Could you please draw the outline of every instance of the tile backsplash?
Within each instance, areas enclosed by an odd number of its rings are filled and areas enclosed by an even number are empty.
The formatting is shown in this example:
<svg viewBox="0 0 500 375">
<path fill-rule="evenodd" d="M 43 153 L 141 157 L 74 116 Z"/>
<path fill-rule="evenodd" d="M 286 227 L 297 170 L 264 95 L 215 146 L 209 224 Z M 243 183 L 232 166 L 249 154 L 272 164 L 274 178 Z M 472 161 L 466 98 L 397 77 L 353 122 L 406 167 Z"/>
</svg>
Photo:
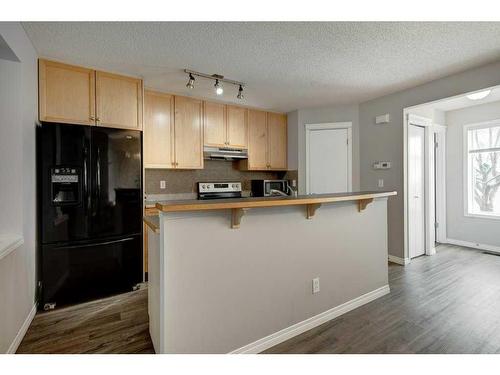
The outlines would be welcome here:
<svg viewBox="0 0 500 375">
<path fill-rule="evenodd" d="M 204 169 L 200 170 L 182 170 L 160 169 L 146 169 L 144 186 L 146 194 L 165 194 L 192 193 L 196 192 L 196 183 L 202 181 L 241 181 L 243 190 L 250 190 L 250 180 L 255 179 L 278 179 L 282 178 L 291 179 L 295 177 L 294 171 L 281 172 L 253 171 L 240 171 L 236 162 L 204 160 Z M 160 181 L 166 181 L 166 189 L 160 189 Z"/>
</svg>

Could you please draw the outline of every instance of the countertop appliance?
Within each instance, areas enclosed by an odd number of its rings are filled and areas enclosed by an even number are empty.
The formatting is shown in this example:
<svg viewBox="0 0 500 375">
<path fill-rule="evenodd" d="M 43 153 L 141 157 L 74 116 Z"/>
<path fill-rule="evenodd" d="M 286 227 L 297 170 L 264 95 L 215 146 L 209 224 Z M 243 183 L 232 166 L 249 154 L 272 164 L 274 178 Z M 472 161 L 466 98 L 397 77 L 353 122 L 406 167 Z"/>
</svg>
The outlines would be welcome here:
<svg viewBox="0 0 500 375">
<path fill-rule="evenodd" d="M 248 154 L 246 149 L 232 148 L 220 147 L 216 147 L 204 146 L 204 159 L 213 160 L 224 160 L 228 161 L 239 160 L 248 158 Z"/>
<path fill-rule="evenodd" d="M 241 198 L 242 192 L 241 182 L 198 182 L 198 199 L 212 199 L 235 198 Z"/>
<path fill-rule="evenodd" d="M 258 197 L 277 196 L 288 196 L 290 190 L 288 180 L 251 180 L 251 188 L 252 196 Z"/>
<path fill-rule="evenodd" d="M 37 127 L 37 192 L 38 196 L 39 292 L 40 308 L 49 309 L 58 306 L 81 302 L 132 290 L 142 279 L 142 158 L 141 133 L 137 131 L 113 129 L 101 127 L 47 123 Z"/>
</svg>

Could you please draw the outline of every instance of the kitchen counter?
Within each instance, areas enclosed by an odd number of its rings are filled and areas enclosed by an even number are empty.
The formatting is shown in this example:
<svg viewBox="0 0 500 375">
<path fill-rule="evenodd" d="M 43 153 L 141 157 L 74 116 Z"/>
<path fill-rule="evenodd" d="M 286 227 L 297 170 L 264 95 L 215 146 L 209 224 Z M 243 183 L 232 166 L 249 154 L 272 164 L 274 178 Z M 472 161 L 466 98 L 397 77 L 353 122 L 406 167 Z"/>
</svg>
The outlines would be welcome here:
<svg viewBox="0 0 500 375">
<path fill-rule="evenodd" d="M 346 201 L 359 201 L 370 200 L 377 198 L 392 196 L 398 194 L 394 191 L 388 192 L 366 191 L 362 192 L 356 192 L 329 194 L 300 195 L 295 197 L 291 196 L 255 197 L 207 200 L 177 200 L 157 202 L 156 206 L 160 211 L 167 212 L 193 211 L 204 210 L 215 210 L 239 208 L 246 208 L 269 207 L 297 205 L 304 205 L 339 202 Z"/>
<path fill-rule="evenodd" d="M 312 195 L 294 197 L 244 198 L 237 199 L 165 201 L 157 203 L 160 235 L 149 231 L 148 252 L 151 257 L 148 264 L 150 333 L 156 353 L 257 353 L 390 292 L 388 280 L 387 203 L 396 192 L 379 192 L 368 191 L 338 194 Z M 312 291 L 313 280 L 321 284 L 319 290 Z"/>
<path fill-rule="evenodd" d="M 352 201 L 356 201 L 358 205 L 358 211 L 360 212 L 364 210 L 368 204 L 372 202 L 374 198 L 382 198 L 392 196 L 397 194 L 395 191 L 389 192 L 365 191 L 363 192 L 356 192 L 329 194 L 321 194 L 292 196 L 254 197 L 225 199 L 205 200 L 177 200 L 160 202 L 156 203 L 156 207 L 162 212 L 179 212 L 192 211 L 223 210 L 232 209 L 232 214 L 231 229 L 239 228 L 241 219 L 246 209 L 255 208 L 289 206 L 306 206 L 306 217 L 309 219 L 313 217 L 317 209 L 324 203 L 330 203 Z"/>
</svg>

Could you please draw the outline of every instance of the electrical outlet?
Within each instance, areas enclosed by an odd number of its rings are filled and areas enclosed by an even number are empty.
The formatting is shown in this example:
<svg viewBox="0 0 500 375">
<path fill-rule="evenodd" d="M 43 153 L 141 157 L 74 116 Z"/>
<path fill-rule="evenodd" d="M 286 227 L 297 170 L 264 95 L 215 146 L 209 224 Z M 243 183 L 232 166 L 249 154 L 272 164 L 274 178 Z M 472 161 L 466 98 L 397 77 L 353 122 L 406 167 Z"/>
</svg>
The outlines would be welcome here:
<svg viewBox="0 0 500 375">
<path fill-rule="evenodd" d="M 384 181 L 383 179 L 379 179 L 378 182 L 378 187 L 380 188 L 384 187 Z"/>
<path fill-rule="evenodd" d="M 315 294 L 319 292 L 320 290 L 320 281 L 319 276 L 318 278 L 314 278 L 312 281 L 312 293 Z"/>
<path fill-rule="evenodd" d="M 166 181 L 162 180 L 160 182 L 160 189 L 166 189 Z"/>
</svg>

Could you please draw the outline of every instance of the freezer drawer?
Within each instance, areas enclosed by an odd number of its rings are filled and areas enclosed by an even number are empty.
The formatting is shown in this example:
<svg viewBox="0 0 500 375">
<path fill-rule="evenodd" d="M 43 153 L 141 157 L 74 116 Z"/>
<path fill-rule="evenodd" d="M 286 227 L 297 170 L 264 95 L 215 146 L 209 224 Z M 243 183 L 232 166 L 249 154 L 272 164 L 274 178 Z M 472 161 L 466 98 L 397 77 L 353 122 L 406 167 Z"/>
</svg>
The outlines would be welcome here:
<svg viewBox="0 0 500 375">
<path fill-rule="evenodd" d="M 40 308 L 43 309 L 46 304 L 56 304 L 57 307 L 91 300 L 129 291 L 137 284 L 142 281 L 142 235 L 84 244 L 62 246 L 48 245 L 42 246 L 41 252 L 42 270 L 42 287 Z"/>
</svg>

